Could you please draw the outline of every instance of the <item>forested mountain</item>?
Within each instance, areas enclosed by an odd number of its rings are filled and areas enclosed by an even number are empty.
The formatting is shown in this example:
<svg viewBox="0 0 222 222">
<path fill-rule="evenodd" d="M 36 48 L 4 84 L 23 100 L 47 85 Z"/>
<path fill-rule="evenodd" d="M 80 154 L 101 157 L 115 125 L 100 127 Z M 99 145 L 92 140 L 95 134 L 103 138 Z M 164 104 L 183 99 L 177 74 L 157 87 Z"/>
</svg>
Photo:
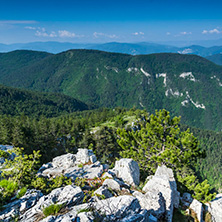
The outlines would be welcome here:
<svg viewBox="0 0 222 222">
<path fill-rule="evenodd" d="M 215 64 L 222 65 L 222 54 L 220 53 L 221 54 L 217 54 L 205 57 L 207 58 L 207 59 L 215 63 Z"/>
<path fill-rule="evenodd" d="M 42 114 L 46 117 L 50 117 L 57 116 L 70 113 L 76 111 L 86 110 L 90 107 L 84 103 L 71 97 L 65 95 L 53 93 L 43 93 L 30 91 L 7 87 L 0 85 L 0 114 L 12 115 L 13 116 L 22 114 L 34 117 L 40 117 Z"/>
<path fill-rule="evenodd" d="M 95 104 L 99 106 L 112 107 L 118 106 L 144 108 L 152 112 L 156 109 L 164 108 L 168 110 L 174 115 L 181 115 L 184 123 L 197 127 L 201 127 L 216 130 L 221 130 L 222 122 L 221 98 L 222 90 L 222 68 L 207 60 L 198 56 L 167 53 L 135 56 L 124 54 L 110 53 L 92 50 L 72 50 L 54 55 L 48 55 L 44 58 L 34 62 L 29 65 L 17 65 L 14 58 L 7 53 L 2 55 L 2 58 L 8 57 L 7 64 L 11 63 L 8 69 L 4 60 L 0 58 L 0 83 L 5 85 L 41 91 L 52 92 L 60 92 L 78 99 L 89 104 Z M 22 51 L 22 55 L 16 57 L 19 61 L 28 53 L 36 54 L 36 52 L 27 51 Z"/>
</svg>

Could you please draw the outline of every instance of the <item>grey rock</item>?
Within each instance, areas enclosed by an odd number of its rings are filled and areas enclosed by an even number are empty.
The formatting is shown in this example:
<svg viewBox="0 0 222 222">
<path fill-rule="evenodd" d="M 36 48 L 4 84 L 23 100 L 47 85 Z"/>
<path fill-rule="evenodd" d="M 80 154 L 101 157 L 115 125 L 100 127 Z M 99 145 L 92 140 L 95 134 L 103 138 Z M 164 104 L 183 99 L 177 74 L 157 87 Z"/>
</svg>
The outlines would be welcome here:
<svg viewBox="0 0 222 222">
<path fill-rule="evenodd" d="M 192 203 L 191 203 L 189 208 L 194 211 L 197 216 L 197 218 L 199 222 L 203 222 L 203 210 L 202 203 L 195 199 L 193 199 Z"/>
<path fill-rule="evenodd" d="M 25 222 L 31 222 L 35 220 L 35 218 L 38 214 L 42 214 L 42 210 L 46 207 L 47 207 L 53 204 L 64 204 L 67 206 L 77 205 L 81 203 L 83 199 L 84 195 L 84 194 L 81 189 L 82 188 L 73 185 L 69 185 L 64 187 L 55 189 L 49 194 L 45 196 L 41 197 L 35 206 L 31 208 L 22 215 L 21 216 L 20 221 Z"/>
<path fill-rule="evenodd" d="M 96 162 L 96 156 L 94 155 L 92 150 L 84 149 L 78 149 L 78 151 L 76 155 L 75 154 L 76 158 L 76 162 L 78 163 L 82 163 L 83 164 L 87 163 L 91 161 L 92 163 Z"/>
<path fill-rule="evenodd" d="M 189 207 L 191 203 L 193 200 L 193 199 L 190 193 L 186 193 L 186 192 L 182 195 L 181 202 L 182 206 L 187 207 Z"/>
<path fill-rule="evenodd" d="M 147 210 L 148 212 L 152 214 L 157 218 L 159 219 L 163 217 L 165 212 L 165 201 L 161 193 L 155 192 L 156 191 L 150 192 L 149 191 L 145 194 L 140 193 L 142 192 L 136 191 L 134 193 L 133 191 L 133 196 L 134 196 L 138 199 L 140 204 L 142 208 Z"/>
<path fill-rule="evenodd" d="M 101 187 L 94 191 L 95 196 L 97 194 L 98 195 L 102 195 L 106 197 L 104 198 L 109 198 L 113 196 L 112 194 L 106 186 L 101 186 Z"/>
<path fill-rule="evenodd" d="M 52 162 L 53 167 L 59 167 L 67 169 L 67 168 L 74 167 L 75 165 L 76 159 L 76 155 L 69 153 L 67 154 L 65 154 L 54 158 Z"/>
<path fill-rule="evenodd" d="M 31 190 L 27 190 L 27 191 L 24 196 L 19 199 L 12 202 L 5 206 L 5 211 L 4 209 L 1 213 L 0 211 L 0 221 L 5 221 L 9 220 L 9 221 L 16 215 L 18 215 L 26 211 L 30 208 L 34 206 L 37 202 L 43 195 L 40 191 L 33 189 Z"/>
<path fill-rule="evenodd" d="M 150 191 L 151 192 L 161 192 L 165 200 L 166 212 L 166 218 L 167 222 L 171 222 L 172 221 L 173 211 L 174 207 L 178 208 L 180 195 L 178 191 L 177 192 L 177 187 L 176 182 L 173 175 L 173 171 L 165 166 L 164 165 L 160 167 L 159 166 L 154 176 L 148 180 L 148 181 L 143 188 L 143 191 L 146 192 Z"/>
<path fill-rule="evenodd" d="M 94 220 L 94 216 L 93 218 L 92 212 L 81 212 L 83 213 L 79 213 L 77 218 L 77 222 L 79 220 L 81 222 L 93 222 Z"/>
<path fill-rule="evenodd" d="M 118 191 L 122 190 L 121 189 L 119 183 L 113 179 L 106 179 L 103 183 L 103 185 L 105 185 L 113 190 Z"/>
<path fill-rule="evenodd" d="M 211 203 L 207 204 L 207 208 L 210 213 L 212 217 L 212 221 L 215 222 L 221 222 L 222 220 L 222 194 L 217 194 L 214 200 L 213 200 L 209 202 Z"/>
<path fill-rule="evenodd" d="M 111 175 L 109 172 L 105 172 L 102 176 L 102 178 L 108 178 L 113 179 L 112 173 Z"/>
<path fill-rule="evenodd" d="M 116 172 L 116 176 L 121 178 L 127 183 L 133 186 L 139 185 L 140 179 L 140 174 L 139 167 L 137 162 L 131 159 L 125 158 L 124 158 L 117 161 L 115 163 L 114 172 Z"/>
<path fill-rule="evenodd" d="M 147 210 L 144 210 L 140 211 L 140 212 L 133 215 L 128 216 L 122 219 L 121 221 L 124 222 L 150 222 L 149 217 L 148 211 Z"/>
<path fill-rule="evenodd" d="M 138 201 L 135 197 L 127 195 L 122 195 L 124 196 L 113 197 L 103 200 L 99 200 L 98 202 L 94 202 L 80 205 L 72 207 L 71 211 L 74 212 L 78 212 L 83 209 L 92 209 L 95 214 L 96 212 L 100 214 L 101 215 L 105 215 L 103 221 L 122 221 L 122 219 L 130 215 L 134 215 L 140 212 L 141 208 L 141 207 Z"/>
</svg>

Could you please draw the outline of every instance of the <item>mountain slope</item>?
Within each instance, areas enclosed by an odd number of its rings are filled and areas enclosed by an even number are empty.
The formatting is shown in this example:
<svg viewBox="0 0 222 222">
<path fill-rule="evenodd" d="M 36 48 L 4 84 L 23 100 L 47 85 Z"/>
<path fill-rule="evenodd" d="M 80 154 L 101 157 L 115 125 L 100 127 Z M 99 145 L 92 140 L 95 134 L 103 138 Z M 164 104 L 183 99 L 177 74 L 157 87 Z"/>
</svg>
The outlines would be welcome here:
<svg viewBox="0 0 222 222">
<path fill-rule="evenodd" d="M 73 112 L 76 111 L 87 110 L 88 106 L 84 103 L 71 97 L 60 94 L 50 93 L 45 93 L 35 92 L 8 87 L 0 85 L 0 115 L 4 114 L 11 115 L 18 115 L 23 113 L 30 116 L 37 117 L 41 115 L 48 117 L 52 117 Z"/>
<path fill-rule="evenodd" d="M 222 54 L 216 54 L 214 55 L 205 57 L 207 58 L 207 59 L 215 63 L 215 64 L 222 65 Z"/>
<path fill-rule="evenodd" d="M 10 71 L 6 78 L 0 71 L 0 83 L 12 86 L 42 91 L 57 92 L 61 92 L 65 94 L 76 98 L 87 103 L 93 103 L 99 106 L 115 107 L 117 106 L 145 108 L 151 112 L 157 109 L 166 108 L 174 115 L 182 115 L 182 119 L 186 124 L 220 131 L 222 123 L 222 101 L 220 100 L 222 93 L 222 68 L 207 60 L 198 56 L 192 55 L 185 55 L 168 53 L 136 56 L 91 50 L 71 50 L 58 54 L 49 56 L 27 67 L 23 67 L 14 71 Z"/>
</svg>

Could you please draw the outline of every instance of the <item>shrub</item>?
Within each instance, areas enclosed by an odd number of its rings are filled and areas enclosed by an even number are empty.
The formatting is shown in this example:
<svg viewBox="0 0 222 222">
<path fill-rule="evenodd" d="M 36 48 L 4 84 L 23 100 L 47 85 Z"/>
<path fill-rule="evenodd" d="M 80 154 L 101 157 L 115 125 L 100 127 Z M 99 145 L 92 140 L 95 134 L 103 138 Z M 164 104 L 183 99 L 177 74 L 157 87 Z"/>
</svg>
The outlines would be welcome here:
<svg viewBox="0 0 222 222">
<path fill-rule="evenodd" d="M 61 204 L 53 204 L 43 209 L 43 214 L 47 217 L 51 215 L 55 215 L 58 214 L 61 209 L 62 209 L 63 205 Z"/>
</svg>

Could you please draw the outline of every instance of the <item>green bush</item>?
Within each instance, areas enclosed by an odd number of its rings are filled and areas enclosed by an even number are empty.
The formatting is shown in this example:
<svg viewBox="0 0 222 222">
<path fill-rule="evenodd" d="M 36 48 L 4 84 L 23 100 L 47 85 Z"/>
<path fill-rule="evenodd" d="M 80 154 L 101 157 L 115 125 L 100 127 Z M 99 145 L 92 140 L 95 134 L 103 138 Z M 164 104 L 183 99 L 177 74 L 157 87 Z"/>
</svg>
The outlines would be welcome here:
<svg viewBox="0 0 222 222">
<path fill-rule="evenodd" d="M 62 209 L 63 205 L 61 204 L 53 204 L 43 209 L 43 214 L 47 217 L 51 215 L 55 215 L 58 214 L 61 209 Z"/>
<path fill-rule="evenodd" d="M 24 187 L 20 189 L 16 197 L 19 199 L 20 198 L 25 195 L 25 194 L 27 190 L 27 189 L 28 188 Z"/>
<path fill-rule="evenodd" d="M 8 158 L 9 157 L 9 153 L 5 151 L 1 150 L 0 151 L 0 157 Z"/>
</svg>

